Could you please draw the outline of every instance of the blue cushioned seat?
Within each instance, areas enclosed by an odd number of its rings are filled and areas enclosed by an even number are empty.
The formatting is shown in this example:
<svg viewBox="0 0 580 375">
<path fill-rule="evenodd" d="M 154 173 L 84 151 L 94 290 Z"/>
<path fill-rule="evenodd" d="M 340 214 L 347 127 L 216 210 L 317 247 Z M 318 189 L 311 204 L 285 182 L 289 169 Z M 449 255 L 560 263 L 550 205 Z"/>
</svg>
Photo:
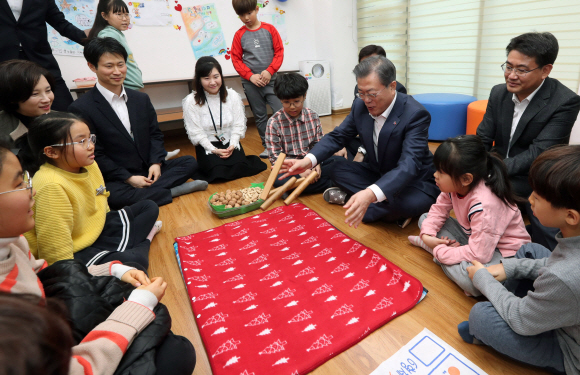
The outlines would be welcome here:
<svg viewBox="0 0 580 375">
<path fill-rule="evenodd" d="M 475 97 L 461 94 L 439 93 L 414 94 L 413 97 L 427 109 L 431 115 L 431 122 L 429 130 L 429 140 L 433 140 L 442 141 L 448 138 L 466 134 L 467 110 L 469 104 L 477 100 Z"/>
</svg>

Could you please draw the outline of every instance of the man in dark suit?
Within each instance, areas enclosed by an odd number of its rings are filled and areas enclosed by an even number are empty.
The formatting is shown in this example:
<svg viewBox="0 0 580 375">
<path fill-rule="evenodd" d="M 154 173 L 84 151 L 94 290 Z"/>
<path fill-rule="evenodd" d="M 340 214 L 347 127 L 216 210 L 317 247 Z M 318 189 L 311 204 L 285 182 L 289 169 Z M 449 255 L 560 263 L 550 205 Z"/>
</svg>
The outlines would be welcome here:
<svg viewBox="0 0 580 375">
<path fill-rule="evenodd" d="M 477 134 L 481 137 L 488 150 L 494 151 L 503 156 L 515 193 L 522 198 L 528 198 L 532 192 L 528 179 L 529 168 L 538 155 L 551 146 L 568 143 L 571 131 L 580 110 L 580 97 L 555 79 L 548 78 L 558 53 L 558 42 L 551 33 L 526 33 L 512 39 L 506 48 L 507 60 L 502 66 L 506 83 L 498 85 L 492 88 L 484 117 L 477 130 Z M 532 240 L 552 250 L 556 245 L 555 235 L 558 230 L 542 226 L 532 212 L 528 202 L 525 208 L 531 223 L 531 232 Z"/>
<path fill-rule="evenodd" d="M 48 40 L 46 22 L 62 35 L 79 44 L 83 44 L 83 40 L 89 34 L 79 29 L 66 20 L 62 12 L 58 9 L 54 0 L 0 0 L 0 57 L 0 61 L 17 59 L 33 61 L 48 70 L 55 77 L 56 85 L 52 89 L 55 95 L 51 109 L 59 111 L 66 111 L 73 99 L 63 79 L 58 64 L 54 57 Z"/>
<path fill-rule="evenodd" d="M 344 151 L 340 151 L 337 155 L 359 162 L 363 161 L 367 153 L 366 149 L 362 146 L 359 136 L 351 140 L 346 146 Z M 358 61 L 359 63 L 365 59 L 372 56 L 382 56 L 387 57 L 386 52 L 383 47 L 376 45 L 368 45 L 359 50 Z M 404 85 L 397 81 L 396 82 L 396 91 L 402 93 L 407 94 L 407 91 Z M 354 107 L 358 92 L 358 85 L 355 85 L 354 92 L 354 99 L 351 108 Z"/>
<path fill-rule="evenodd" d="M 396 91 L 396 70 L 392 62 L 382 56 L 374 56 L 361 61 L 354 70 L 359 90 L 358 97 L 350 113 L 340 126 L 324 136 L 303 160 L 286 160 L 282 172 L 288 175 L 301 173 L 329 157 L 358 134 L 368 154 L 367 162 L 336 162 L 330 176 L 338 187 L 329 189 L 322 195 L 330 203 L 345 204 L 347 223 L 356 227 L 361 221 L 368 222 L 379 220 L 398 221 L 402 227 L 408 224 L 410 218 L 428 211 L 440 192 L 434 181 L 433 156 L 428 147 L 428 130 L 431 118 L 427 110 L 410 96 Z"/>
<path fill-rule="evenodd" d="M 115 210 L 145 199 L 153 200 L 159 205 L 171 203 L 173 197 L 208 188 L 207 182 L 199 180 L 191 182 L 186 182 L 197 171 L 197 161 L 191 156 L 186 156 L 167 161 L 165 159 L 167 153 L 164 148 L 163 135 L 158 126 L 156 113 L 148 96 L 144 93 L 124 88 L 123 83 L 126 73 L 127 52 L 119 42 L 112 38 L 97 38 L 92 40 L 85 46 L 84 55 L 88 62 L 89 68 L 97 75 L 98 81 L 95 87 L 70 105 L 69 110 L 83 118 L 97 137 L 95 148 L 95 158 L 103 174 L 107 189 L 110 193 L 109 206 Z"/>
</svg>

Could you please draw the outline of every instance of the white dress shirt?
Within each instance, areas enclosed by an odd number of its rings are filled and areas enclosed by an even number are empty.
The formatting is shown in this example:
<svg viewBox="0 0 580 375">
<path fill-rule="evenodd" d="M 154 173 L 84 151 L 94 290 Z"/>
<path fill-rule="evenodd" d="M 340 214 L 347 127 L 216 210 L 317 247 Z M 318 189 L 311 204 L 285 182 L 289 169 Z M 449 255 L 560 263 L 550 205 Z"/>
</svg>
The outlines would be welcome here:
<svg viewBox="0 0 580 375">
<path fill-rule="evenodd" d="M 21 13 L 23 2 L 23 0 L 7 0 L 10 8 L 12 11 L 16 20 L 17 21 L 18 21 Z"/>
<path fill-rule="evenodd" d="M 542 82 L 535 91 L 530 94 L 530 95 L 520 102 L 515 93 L 513 95 L 511 100 L 515 103 L 514 110 L 509 142 L 508 147 L 506 158 L 509 158 L 509 152 L 512 139 L 519 122 L 523 114 L 527 108 L 529 104 L 533 98 L 542 86 L 544 82 L 543 80 Z"/>
<path fill-rule="evenodd" d="M 132 139 L 133 137 L 127 106 L 126 103 L 128 101 L 128 97 L 123 87 L 121 95 L 117 95 L 104 87 L 97 81 L 96 86 L 99 91 L 111 106 L 114 111 L 124 126 Z"/>
<path fill-rule="evenodd" d="M 378 162 L 378 145 L 379 135 L 386 120 L 390 114 L 394 106 L 395 102 L 397 98 L 397 92 L 395 92 L 395 96 L 392 101 L 389 107 L 380 115 L 375 117 L 368 113 L 374 119 L 373 140 L 375 155 Z M 382 191 L 376 184 L 372 184 L 367 188 L 371 189 L 377 198 L 376 202 L 381 202 L 386 200 L 386 196 Z M 305 156 L 310 159 L 313 167 L 317 166 L 317 158 L 312 154 L 310 153 Z"/>
</svg>

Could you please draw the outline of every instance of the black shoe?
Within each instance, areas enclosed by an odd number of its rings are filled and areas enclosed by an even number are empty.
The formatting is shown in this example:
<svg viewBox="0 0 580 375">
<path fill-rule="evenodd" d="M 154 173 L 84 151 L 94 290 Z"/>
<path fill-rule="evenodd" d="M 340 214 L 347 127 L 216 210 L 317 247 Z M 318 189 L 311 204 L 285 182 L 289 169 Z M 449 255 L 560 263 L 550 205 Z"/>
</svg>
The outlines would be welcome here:
<svg viewBox="0 0 580 375">
<path fill-rule="evenodd" d="M 412 218 L 408 218 L 404 219 L 400 219 L 396 221 L 397 225 L 402 229 L 409 225 L 412 220 Z"/>
<path fill-rule="evenodd" d="M 326 189 L 323 194 L 323 197 L 325 201 L 331 204 L 345 205 L 346 201 L 347 193 L 341 190 L 340 188 L 336 187 L 333 187 Z"/>
</svg>

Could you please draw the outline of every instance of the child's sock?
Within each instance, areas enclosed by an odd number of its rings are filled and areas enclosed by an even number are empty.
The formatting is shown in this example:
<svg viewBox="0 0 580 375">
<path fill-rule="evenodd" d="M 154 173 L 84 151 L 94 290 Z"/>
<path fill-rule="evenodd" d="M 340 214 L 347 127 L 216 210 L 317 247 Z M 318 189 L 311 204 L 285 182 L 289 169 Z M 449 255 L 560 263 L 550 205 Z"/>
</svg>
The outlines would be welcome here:
<svg viewBox="0 0 580 375">
<path fill-rule="evenodd" d="M 408 236 L 408 240 L 414 245 L 422 248 L 427 251 L 432 255 L 433 255 L 433 249 L 432 249 L 426 245 L 422 239 L 418 236 Z"/>
<path fill-rule="evenodd" d="M 162 221 L 156 221 L 147 237 L 146 237 L 151 243 L 152 241 L 152 240 L 157 233 L 159 233 L 162 227 Z"/>
<path fill-rule="evenodd" d="M 171 189 L 171 194 L 173 198 L 186 194 L 188 194 L 197 191 L 201 191 L 207 189 L 208 185 L 207 181 L 200 180 L 196 180 L 191 182 L 187 182 Z"/>
<path fill-rule="evenodd" d="M 484 343 L 477 339 L 472 335 L 469 332 L 469 322 L 467 321 L 462 321 L 458 326 L 458 332 L 461 337 L 466 343 L 480 345 L 484 345 Z"/>
</svg>

